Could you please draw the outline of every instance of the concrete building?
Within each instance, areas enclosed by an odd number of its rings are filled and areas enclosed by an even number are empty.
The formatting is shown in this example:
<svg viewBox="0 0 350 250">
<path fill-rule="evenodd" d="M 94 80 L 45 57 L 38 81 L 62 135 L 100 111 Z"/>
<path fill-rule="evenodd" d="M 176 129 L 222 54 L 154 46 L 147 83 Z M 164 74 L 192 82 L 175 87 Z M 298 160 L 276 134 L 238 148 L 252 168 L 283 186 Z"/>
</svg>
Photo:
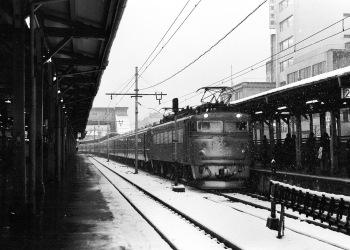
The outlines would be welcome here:
<svg viewBox="0 0 350 250">
<path fill-rule="evenodd" d="M 129 118 L 127 113 L 128 107 L 117 107 L 113 108 L 105 107 L 95 107 L 91 109 L 89 117 L 86 128 L 86 134 L 85 139 L 91 139 L 98 138 L 107 135 L 107 131 L 108 131 L 120 134 L 130 131 L 130 125 Z"/>
<path fill-rule="evenodd" d="M 275 88 L 275 83 L 273 82 L 242 82 L 233 86 L 232 87 L 231 95 L 231 100 L 229 101 L 234 101 L 243 98 L 262 92 Z"/>
<path fill-rule="evenodd" d="M 272 31 L 271 38 L 271 48 L 272 60 L 267 63 L 267 81 L 276 82 L 276 87 L 282 86 L 303 79 L 350 65 L 350 0 L 337 0 L 333 1 L 325 0 L 270 0 L 270 27 Z"/>
</svg>

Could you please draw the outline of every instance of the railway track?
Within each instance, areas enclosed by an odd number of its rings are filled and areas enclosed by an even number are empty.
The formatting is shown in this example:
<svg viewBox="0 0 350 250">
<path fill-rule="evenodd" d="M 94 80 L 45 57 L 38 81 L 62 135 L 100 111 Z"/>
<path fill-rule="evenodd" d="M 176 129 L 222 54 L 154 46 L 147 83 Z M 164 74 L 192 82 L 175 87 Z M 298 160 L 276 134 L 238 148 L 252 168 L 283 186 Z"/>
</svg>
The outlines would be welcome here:
<svg viewBox="0 0 350 250">
<path fill-rule="evenodd" d="M 141 187 L 131 182 L 106 165 L 90 156 L 90 160 L 108 180 L 123 196 L 132 206 L 160 235 L 173 249 L 183 250 L 184 249 L 206 249 L 210 250 L 235 249 L 240 249 L 220 236 L 211 231 L 203 225 L 194 220 L 193 220 L 173 207 L 154 196 Z"/>
<path fill-rule="evenodd" d="M 238 244 L 238 248 L 236 241 L 232 237 L 236 229 L 230 227 L 229 231 L 232 235 L 228 235 L 224 232 L 217 229 L 218 224 L 213 227 L 211 222 L 203 222 L 203 218 L 194 213 L 190 213 L 182 208 L 187 205 L 183 203 L 179 204 L 169 201 L 169 197 L 165 199 L 158 194 L 170 187 L 169 180 L 159 177 L 154 176 L 151 182 L 156 182 L 147 186 L 142 181 L 147 176 L 153 175 L 148 173 L 133 175 L 134 168 L 126 165 L 117 164 L 113 162 L 107 163 L 105 159 L 98 158 L 100 166 L 105 165 L 109 165 L 108 169 L 104 166 L 105 170 L 99 170 L 107 172 L 105 175 L 109 175 L 113 172 L 116 177 L 122 178 L 130 184 L 138 188 L 139 192 L 150 195 L 154 201 L 167 209 L 171 209 L 177 219 L 183 220 L 187 220 L 186 224 L 194 224 L 190 226 L 197 232 L 201 232 L 201 237 L 215 239 L 210 244 L 215 243 L 214 245 L 220 249 L 236 249 L 245 248 Z M 186 187 L 186 196 L 183 192 L 179 197 L 191 196 L 191 200 L 209 200 L 221 207 L 225 206 L 231 210 L 228 214 L 235 213 L 240 213 L 239 217 L 254 217 L 263 220 L 264 229 L 261 231 L 270 230 L 265 227 L 270 208 L 269 202 L 256 199 L 258 197 L 249 197 L 241 193 L 227 193 L 209 192 L 190 187 Z M 289 218 L 290 221 L 286 222 L 286 229 L 298 234 L 303 235 L 327 244 L 345 249 L 340 241 L 337 239 L 330 241 L 321 238 L 315 233 L 313 229 L 301 229 L 294 225 L 306 220 L 292 214 Z M 206 214 L 212 216 L 216 213 L 221 218 L 227 214 L 220 214 L 220 209 L 215 208 Z M 169 230 L 169 228 L 165 229 L 158 229 L 159 225 L 155 223 L 153 227 L 162 235 L 163 230 Z M 180 238 L 174 242 L 187 242 L 186 238 Z M 194 240 L 191 236 L 189 242 L 202 242 L 202 239 Z M 185 249 L 187 248 L 181 248 L 175 245 L 174 246 L 169 243 L 174 249 Z M 177 226 L 173 226 L 171 231 L 175 231 L 179 230 Z M 173 238 L 165 234 L 163 238 L 168 242 L 167 238 Z M 125 197 L 132 197 L 134 194 L 125 194 Z M 329 233 L 337 234 L 337 238 L 339 233 L 329 231 Z M 133 183 L 140 183 L 139 187 Z M 233 221 L 231 225 L 235 225 L 235 221 Z M 169 194 L 176 194 L 174 191 Z M 209 249 L 218 249 L 216 248 L 206 248 Z M 172 224 L 171 221 L 166 224 Z M 133 184 L 128 180 L 131 179 Z M 194 247 L 196 250 L 199 246 Z M 151 192 L 146 191 L 151 189 Z M 275 231 L 270 231 L 274 234 Z M 278 245 L 278 243 L 273 244 Z"/>
</svg>

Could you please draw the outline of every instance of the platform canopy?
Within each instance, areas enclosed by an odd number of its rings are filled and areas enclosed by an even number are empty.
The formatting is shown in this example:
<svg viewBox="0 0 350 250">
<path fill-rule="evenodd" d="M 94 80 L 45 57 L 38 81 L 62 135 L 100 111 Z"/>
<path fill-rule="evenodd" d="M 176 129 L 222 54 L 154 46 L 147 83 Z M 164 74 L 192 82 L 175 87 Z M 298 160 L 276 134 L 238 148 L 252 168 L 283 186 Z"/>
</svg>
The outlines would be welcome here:
<svg viewBox="0 0 350 250">
<path fill-rule="evenodd" d="M 252 115 L 253 119 L 265 119 L 271 117 L 278 117 L 298 115 L 304 115 L 341 109 L 341 108 L 350 106 L 350 67 L 345 67 L 309 78 L 293 83 L 244 98 L 234 101 L 230 103 L 234 110 L 250 114 Z"/>
<path fill-rule="evenodd" d="M 104 69 L 108 66 L 108 59 L 111 47 L 121 21 L 127 0 L 47 0 L 43 1 L 33 0 L 1 0 L 0 7 L 0 59 L 0 109 L 4 109 L 8 105 L 4 102 L 17 93 L 13 93 L 13 49 L 17 45 L 13 43 L 14 23 L 16 10 L 21 9 L 23 22 L 30 16 L 30 5 L 34 3 L 35 23 L 35 36 L 42 36 L 44 43 L 43 63 L 53 63 L 56 75 L 55 80 L 61 93 L 59 97 L 63 99 L 70 120 L 75 131 L 84 132 L 95 95 L 97 94 Z M 25 53 L 26 61 L 25 66 L 27 71 L 30 55 L 30 27 L 24 23 L 25 33 Z M 30 83 L 27 79 L 28 75 L 26 71 L 26 83 L 27 89 Z M 28 100 L 26 96 L 26 106 Z"/>
</svg>

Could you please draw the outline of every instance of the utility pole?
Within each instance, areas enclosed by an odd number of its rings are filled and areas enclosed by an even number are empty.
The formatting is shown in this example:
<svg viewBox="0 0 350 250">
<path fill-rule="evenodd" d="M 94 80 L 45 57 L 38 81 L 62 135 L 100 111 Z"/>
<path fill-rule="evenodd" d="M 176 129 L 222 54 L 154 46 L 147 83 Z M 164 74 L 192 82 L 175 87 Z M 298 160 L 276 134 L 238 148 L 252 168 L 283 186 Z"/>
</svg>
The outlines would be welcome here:
<svg viewBox="0 0 350 250">
<path fill-rule="evenodd" d="M 107 109 L 107 162 L 109 162 L 109 128 L 110 122 L 109 107 Z"/>
<path fill-rule="evenodd" d="M 136 67 L 135 70 L 135 174 L 139 173 L 138 172 L 138 67 Z"/>
<path fill-rule="evenodd" d="M 135 70 L 135 92 L 134 94 L 124 93 L 106 93 L 106 95 L 110 95 L 112 100 L 112 95 L 131 95 L 131 97 L 135 97 L 135 172 L 133 173 L 137 174 L 138 172 L 138 97 L 141 97 L 145 95 L 149 95 L 156 96 L 156 98 L 159 102 L 160 104 L 160 99 L 161 101 L 163 95 L 167 95 L 162 93 L 158 94 L 157 93 L 153 94 L 139 94 L 138 83 L 138 67 L 136 67 Z M 157 97 L 161 96 L 160 97 L 160 98 Z"/>
<path fill-rule="evenodd" d="M 107 162 L 109 162 L 109 131 L 108 122 L 107 125 Z"/>
</svg>

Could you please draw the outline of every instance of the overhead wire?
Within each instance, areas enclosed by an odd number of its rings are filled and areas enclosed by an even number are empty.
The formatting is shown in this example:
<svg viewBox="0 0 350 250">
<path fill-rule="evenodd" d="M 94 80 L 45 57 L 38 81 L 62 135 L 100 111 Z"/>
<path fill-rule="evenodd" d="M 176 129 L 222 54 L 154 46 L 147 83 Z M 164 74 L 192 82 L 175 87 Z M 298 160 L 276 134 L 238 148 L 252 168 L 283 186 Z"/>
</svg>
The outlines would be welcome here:
<svg viewBox="0 0 350 250">
<path fill-rule="evenodd" d="M 242 20 L 226 34 L 213 45 L 203 53 L 194 60 L 180 70 L 175 73 L 169 77 L 162 81 L 149 87 L 140 90 L 143 90 L 148 89 L 152 87 L 157 86 L 171 79 L 182 72 L 186 69 L 192 65 L 209 52 L 215 47 L 222 41 L 237 28 L 243 23 L 254 13 L 265 3 L 268 1 L 266 0 L 265 0 L 260 4 L 251 12 Z"/>
<path fill-rule="evenodd" d="M 313 43 L 300 48 L 278 58 L 270 60 L 272 61 L 270 62 L 274 62 L 278 60 L 279 59 L 287 57 L 299 51 L 314 45 L 328 39 L 344 32 L 348 30 L 350 30 L 350 28 L 348 28 L 324 38 L 317 41 Z M 235 79 L 239 77 L 248 73 L 250 73 L 250 71 L 241 74 L 233 78 L 232 79 Z M 256 68 L 250 70 L 255 70 L 264 66 L 266 65 L 264 64 Z M 221 85 L 222 84 L 225 83 L 231 80 L 230 78 L 229 80 L 222 81 Z M 227 79 L 228 77 L 224 78 Z M 306 58 L 305 60 L 307 60 Z M 219 86 L 218 84 L 217 86 Z"/>
<path fill-rule="evenodd" d="M 167 45 L 177 32 L 182 26 L 189 17 L 200 3 L 203 0 L 199 0 L 199 1 L 190 12 L 179 26 L 168 40 L 161 49 L 152 60 L 147 66 L 143 72 L 141 72 L 141 76 L 143 74 L 154 61 L 165 47 Z M 144 88 L 147 89 L 149 88 Z M 140 89 L 143 90 L 145 89 Z"/>
<path fill-rule="evenodd" d="M 229 77 L 223 78 L 228 80 L 218 81 L 213 84 L 208 85 L 210 86 L 212 86 L 216 83 L 220 82 L 221 83 L 214 86 L 219 86 L 234 79 L 238 78 L 260 68 L 265 66 L 265 64 L 264 64 L 255 68 L 250 71 L 245 72 L 237 76 L 232 78 Z M 345 31 L 350 30 L 350 28 L 349 28 L 325 38 L 318 41 L 314 43 L 303 47 L 297 50 L 283 56 L 278 59 L 280 59 L 289 56 L 294 53 L 301 50 L 316 44 L 327 39 L 339 34 Z M 189 100 L 201 94 L 199 93 L 185 100 Z M 274 59 L 270 61 L 273 62 L 277 61 L 277 59 Z M 309 59 L 305 59 L 304 61 L 308 60 Z M 231 79 L 226 79 L 229 78 Z M 196 92 L 191 92 L 194 93 Z M 167 102 L 162 102 L 165 103 Z"/>
<path fill-rule="evenodd" d="M 296 45 L 297 45 L 303 42 L 316 35 L 317 35 L 331 27 L 341 22 L 350 17 L 350 16 L 348 16 L 322 29 L 309 36 L 288 48 L 287 49 L 274 54 L 254 64 L 226 77 L 215 82 L 207 86 L 219 86 L 234 79 L 238 78 L 253 71 L 262 67 L 266 65 L 264 64 L 259 66 L 255 68 L 253 68 L 253 67 L 267 61 L 268 60 L 272 62 L 274 62 L 280 59 L 291 55 L 298 51 L 314 45 L 325 40 L 342 33 L 350 29 L 350 28 L 346 29 L 342 28 L 342 31 L 336 33 L 324 38 L 317 41 L 313 43 L 298 49 L 298 50 L 295 49 Z M 270 59 L 280 54 L 285 52 L 287 50 L 293 48 L 294 46 L 294 51 L 276 59 Z M 190 95 L 197 92 L 191 92 L 183 96 L 179 97 L 180 98 Z M 200 95 L 200 93 L 199 93 L 186 100 L 188 100 Z M 238 74 L 240 74 L 239 75 L 233 78 L 231 77 L 236 75 Z M 170 102 L 172 100 L 163 102 L 164 103 Z M 246 71 L 249 69 L 251 71 Z M 219 85 L 214 85 L 217 84 Z"/>
<path fill-rule="evenodd" d="M 186 7 L 190 1 L 191 0 L 188 0 L 177 16 L 161 39 L 146 60 L 142 65 L 139 70 L 140 72 L 149 59 L 153 54 L 155 50 L 156 50 L 163 40 L 175 23 Z M 128 82 L 127 84 L 126 82 L 120 86 L 125 86 L 120 90 L 122 91 L 130 84 L 135 77 L 135 75 L 133 75 L 133 76 Z M 163 49 L 168 43 L 178 30 L 179 29 L 179 27 L 167 42 L 162 48 Z M 122 96 L 119 101 L 116 105 L 118 105 L 124 97 L 125 96 Z M 138 76 L 142 76 L 145 70 L 144 71 Z M 146 68 L 153 62 L 155 58 L 152 61 Z M 130 87 L 126 93 L 132 88 Z M 184 22 L 181 22 L 183 23 L 179 26 L 181 27 Z M 117 90 L 113 92 L 113 93 L 117 92 Z M 185 18 L 187 19 L 189 15 Z M 159 54 L 159 53 L 156 56 L 156 58 Z M 193 11 L 192 9 L 191 14 Z"/>
<path fill-rule="evenodd" d="M 142 79 L 147 85 L 151 86 L 151 84 L 141 75 L 139 75 L 140 79 Z M 157 92 L 157 89 L 154 87 L 153 87 L 156 92 Z"/>
<path fill-rule="evenodd" d="M 153 54 L 164 39 L 165 37 L 168 33 L 175 23 L 186 7 L 190 1 L 191 0 L 188 0 L 175 19 L 170 26 L 161 39 L 151 53 L 146 60 L 142 65 L 139 70 L 141 71 L 144 66 Z"/>
</svg>

